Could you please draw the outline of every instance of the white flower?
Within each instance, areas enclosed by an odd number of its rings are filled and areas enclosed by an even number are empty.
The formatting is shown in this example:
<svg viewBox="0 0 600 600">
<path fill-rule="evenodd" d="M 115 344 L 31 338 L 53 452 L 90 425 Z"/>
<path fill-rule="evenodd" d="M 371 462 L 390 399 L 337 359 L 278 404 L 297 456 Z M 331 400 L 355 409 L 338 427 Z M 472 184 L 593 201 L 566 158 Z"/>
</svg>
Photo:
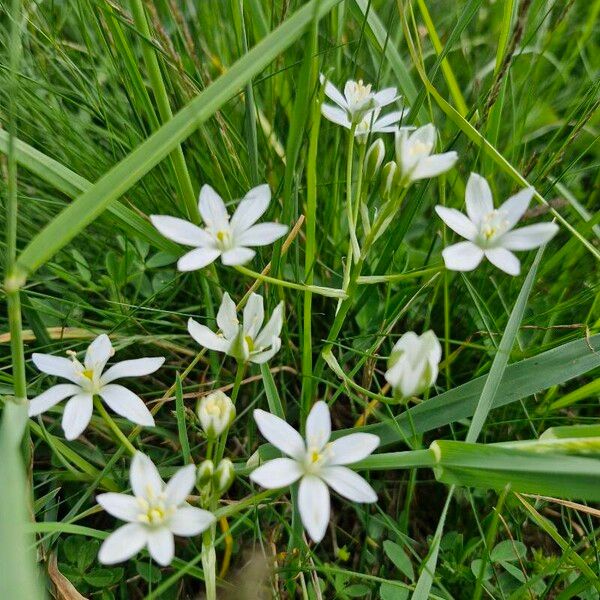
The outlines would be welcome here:
<svg viewBox="0 0 600 600">
<path fill-rule="evenodd" d="M 101 546 L 98 557 L 101 563 L 110 565 L 129 559 L 146 546 L 153 559 L 162 566 L 170 565 L 174 555 L 174 535 L 183 536 L 195 536 L 207 529 L 216 519 L 209 511 L 187 505 L 186 499 L 194 487 L 196 472 L 195 466 L 191 464 L 179 469 L 170 480 L 168 484 L 164 483 L 151 459 L 138 451 L 134 456 L 130 470 L 130 482 L 134 496 L 120 493 L 105 493 L 97 496 L 97 501 L 108 513 L 128 523 L 108 536 Z"/>
<path fill-rule="evenodd" d="M 211 439 L 219 436 L 230 426 L 234 419 L 236 414 L 235 406 L 229 397 L 221 391 L 217 390 L 202 398 L 198 403 L 197 412 L 202 428 Z"/>
<path fill-rule="evenodd" d="M 435 383 L 438 373 L 438 366 L 441 359 L 442 351 L 441 346 L 434 332 L 430 330 L 419 336 L 413 332 L 404 333 L 394 346 L 391 353 L 385 378 L 402 399 L 419 395 Z"/>
<path fill-rule="evenodd" d="M 281 346 L 280 332 L 282 327 L 283 313 L 283 302 L 279 303 L 273 312 L 271 317 L 263 328 L 264 314 L 263 297 L 254 293 L 250 295 L 243 312 L 243 325 L 239 322 L 236 312 L 236 306 L 228 294 L 225 292 L 216 319 L 221 333 L 215 333 L 205 326 L 190 318 L 188 322 L 188 330 L 193 339 L 202 346 L 212 350 L 223 352 L 243 362 L 249 361 L 258 364 L 265 363 L 277 353 Z"/>
<path fill-rule="evenodd" d="M 62 424 L 66 439 L 71 440 L 76 438 L 84 431 L 91 419 L 93 407 L 93 396 L 98 395 L 116 413 L 139 425 L 154 426 L 154 420 L 152 415 L 142 400 L 134 393 L 125 387 L 111 382 L 124 377 L 133 377 L 147 375 L 156 371 L 164 362 L 164 357 L 143 358 L 118 362 L 104 372 L 107 361 L 115 353 L 107 334 L 102 334 L 91 343 L 87 350 L 83 365 L 77 359 L 74 352 L 70 353 L 70 359 L 51 355 L 34 353 L 31 358 L 36 367 L 42 372 L 69 380 L 73 383 L 55 385 L 30 401 L 29 406 L 29 416 L 36 416 L 44 412 L 66 398 L 70 398 L 64 409 Z"/>
<path fill-rule="evenodd" d="M 466 187 L 466 206 L 467 216 L 457 210 L 436 205 L 435 211 L 449 227 L 468 241 L 460 242 L 445 248 L 442 253 L 446 267 L 451 270 L 460 271 L 469 271 L 475 269 L 484 257 L 501 270 L 516 277 L 520 272 L 520 261 L 510 250 L 527 250 L 536 248 L 548 242 L 558 232 L 558 225 L 549 222 L 536 224 L 517 229 L 513 229 L 528 207 L 534 192 L 533 188 L 526 188 L 506 200 L 498 209 L 494 209 L 492 194 L 486 179 L 472 172 Z"/>
<path fill-rule="evenodd" d="M 306 443 L 299 433 L 279 417 L 259 409 L 254 410 L 254 417 L 262 434 L 268 441 L 290 457 L 271 460 L 254 470 L 249 479 L 266 488 L 273 489 L 285 487 L 300 479 L 298 499 L 298 507 L 303 524 L 311 538 L 316 542 L 321 541 L 325 534 L 330 515 L 330 498 L 328 486 L 341 495 L 355 502 L 372 503 L 377 501 L 377 494 L 361 476 L 344 466 L 364 459 L 376 449 L 380 442 L 378 436 L 366 433 L 354 433 L 329 442 L 331 431 L 329 408 L 325 402 L 318 400 L 310 411 L 306 424 Z"/>
<path fill-rule="evenodd" d="M 451 169 L 458 159 L 457 153 L 453 151 L 439 154 L 433 154 L 436 138 L 436 130 L 433 124 L 428 124 L 411 132 L 406 128 L 401 128 L 396 134 L 395 146 L 396 152 L 396 161 L 400 169 L 403 184 L 407 185 L 412 182 L 421 179 L 435 177 Z"/>
<path fill-rule="evenodd" d="M 272 222 L 254 224 L 264 214 L 270 204 L 271 194 L 268 185 L 264 184 L 250 190 L 241 201 L 231 219 L 223 201 L 211 186 L 207 185 L 202 186 L 199 197 L 199 210 L 205 225 L 203 229 L 184 219 L 162 215 L 152 215 L 150 218 L 154 226 L 166 237 L 178 243 L 195 247 L 191 251 L 183 255 L 178 261 L 177 267 L 181 271 L 190 271 L 200 269 L 210 264 L 220 256 L 224 265 L 239 265 L 249 262 L 256 253 L 248 246 L 264 246 L 272 243 L 284 235 L 289 230 L 287 226 Z"/>
</svg>

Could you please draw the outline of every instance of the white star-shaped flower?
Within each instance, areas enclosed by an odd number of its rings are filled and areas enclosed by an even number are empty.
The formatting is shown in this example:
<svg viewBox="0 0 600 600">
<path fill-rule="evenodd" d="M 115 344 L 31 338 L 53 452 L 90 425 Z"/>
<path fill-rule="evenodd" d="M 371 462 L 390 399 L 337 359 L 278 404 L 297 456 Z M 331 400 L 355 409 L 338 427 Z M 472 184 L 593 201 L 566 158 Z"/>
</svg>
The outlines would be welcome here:
<svg viewBox="0 0 600 600">
<path fill-rule="evenodd" d="M 520 260 L 510 251 L 534 249 L 548 242 L 558 231 L 558 225 L 549 222 L 536 224 L 517 229 L 513 229 L 528 207 L 534 192 L 533 188 L 526 188 L 506 200 L 498 209 L 494 209 L 491 191 L 486 179 L 476 173 L 472 173 L 466 187 L 466 204 L 467 216 L 457 210 L 437 205 L 435 209 L 442 220 L 453 230 L 467 240 L 447 247 L 442 253 L 446 267 L 451 270 L 460 271 L 470 271 L 476 268 L 485 256 L 490 262 L 503 271 L 514 276 L 520 274 Z"/>
<path fill-rule="evenodd" d="M 241 201 L 231 219 L 223 201 L 211 186 L 207 185 L 202 186 L 199 197 L 199 211 L 205 225 L 204 229 L 184 219 L 163 215 L 150 215 L 151 221 L 161 234 L 171 240 L 195 248 L 179 258 L 177 265 L 180 271 L 192 271 L 206 267 L 219 257 L 224 265 L 232 266 L 246 263 L 254 257 L 255 253 L 250 247 L 269 245 L 287 233 L 288 227 L 278 223 L 270 222 L 254 224 L 265 213 L 270 203 L 271 195 L 268 185 L 264 184 L 251 189 Z"/>
<path fill-rule="evenodd" d="M 91 343 L 87 350 L 83 365 L 72 352 L 70 359 L 53 355 L 34 353 L 32 357 L 33 363 L 41 372 L 66 379 L 72 382 L 68 384 L 57 384 L 31 400 L 29 404 L 29 416 L 38 416 L 66 398 L 70 398 L 64 409 L 62 424 L 66 439 L 71 440 L 76 438 L 85 430 L 91 419 L 93 408 L 93 396 L 98 395 L 116 413 L 139 425 L 154 426 L 154 419 L 142 399 L 125 387 L 111 382 L 124 377 L 134 377 L 148 375 L 160 368 L 164 361 L 164 357 L 143 358 L 118 362 L 104 372 L 107 361 L 115 353 L 107 334 L 102 334 Z"/>
<path fill-rule="evenodd" d="M 101 546 L 98 557 L 101 563 L 110 565 L 129 559 L 146 546 L 153 559 L 162 566 L 169 566 L 174 556 L 174 535 L 183 536 L 195 536 L 206 530 L 216 519 L 209 511 L 190 506 L 185 500 L 194 487 L 196 476 L 196 468 L 192 463 L 178 470 L 166 485 L 161 478 L 156 467 L 149 457 L 139 452 L 134 455 L 130 470 L 130 482 L 134 496 L 120 493 L 105 493 L 97 496 L 97 502 L 109 513 L 117 518 L 128 522 L 108 536 Z"/>
<path fill-rule="evenodd" d="M 228 354 L 240 361 L 261 364 L 267 362 L 277 353 L 281 346 L 280 332 L 282 327 L 283 313 L 283 302 L 279 303 L 272 313 L 271 317 L 264 327 L 264 310 L 263 297 L 252 292 L 243 310 L 243 324 L 238 321 L 236 310 L 236 306 L 228 293 L 224 293 L 216 319 L 221 333 L 215 333 L 207 327 L 190 318 L 188 322 L 188 330 L 193 339 L 203 347 Z"/>
<path fill-rule="evenodd" d="M 254 417 L 261 433 L 267 440 L 290 458 L 272 459 L 252 472 L 249 478 L 266 489 L 284 488 L 300 479 L 298 499 L 298 506 L 303 524 L 313 541 L 320 542 L 324 537 L 330 516 L 330 496 L 328 486 L 342 496 L 354 502 L 373 503 L 377 501 L 376 493 L 366 480 L 345 466 L 364 459 L 376 449 L 380 442 L 379 436 L 366 433 L 354 433 L 329 442 L 331 431 L 330 415 L 328 405 L 322 401 L 317 401 L 310 412 L 306 424 L 306 443 L 299 433 L 283 420 L 272 414 L 259 409 L 254 410 Z"/>
</svg>

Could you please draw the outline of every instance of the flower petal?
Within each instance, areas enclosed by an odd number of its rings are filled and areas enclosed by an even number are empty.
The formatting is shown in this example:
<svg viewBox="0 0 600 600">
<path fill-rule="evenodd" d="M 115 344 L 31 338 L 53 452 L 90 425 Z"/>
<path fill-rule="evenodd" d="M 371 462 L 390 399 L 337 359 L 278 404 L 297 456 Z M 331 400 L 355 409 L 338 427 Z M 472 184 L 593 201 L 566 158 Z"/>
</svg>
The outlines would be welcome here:
<svg viewBox="0 0 600 600">
<path fill-rule="evenodd" d="M 413 132 L 410 135 L 408 139 L 408 145 L 415 145 L 416 143 L 420 143 L 431 146 L 432 149 L 435 144 L 436 138 L 436 130 L 435 126 L 431 123 L 430 123 L 418 128 Z"/>
<path fill-rule="evenodd" d="M 104 401 L 114 412 L 139 425 L 151 427 L 155 425 L 154 418 L 141 398 L 125 387 L 118 384 L 106 384 L 99 390 L 99 394 Z"/>
<path fill-rule="evenodd" d="M 90 422 L 93 410 L 93 402 L 92 395 L 88 393 L 81 393 L 74 396 L 66 403 L 62 419 L 62 426 L 67 440 L 74 440 L 82 433 Z"/>
<path fill-rule="evenodd" d="M 293 458 L 301 458 L 305 452 L 305 446 L 304 441 L 298 432 L 282 419 L 272 414 L 261 409 L 255 409 L 253 412 L 254 418 L 261 433 L 268 441 L 289 456 Z"/>
<path fill-rule="evenodd" d="M 130 481 L 133 492 L 137 497 L 146 499 L 150 497 L 156 497 L 163 491 L 164 483 L 158 472 L 157 468 L 149 457 L 140 452 L 136 452 L 132 460 L 130 471 Z"/>
<path fill-rule="evenodd" d="M 124 521 L 132 522 L 136 521 L 141 511 L 138 502 L 134 496 L 121 493 L 103 493 L 96 496 L 96 500 L 103 509 L 113 516 Z"/>
<path fill-rule="evenodd" d="M 298 506 L 302 522 L 312 540 L 317 543 L 323 539 L 329 522 L 330 514 L 330 498 L 329 491 L 326 484 L 319 478 L 311 475 L 307 475 L 301 480 L 299 488 L 298 501 Z"/>
<path fill-rule="evenodd" d="M 473 240 L 477 234 L 477 228 L 469 218 L 459 211 L 455 209 L 443 207 L 438 205 L 434 208 L 438 215 L 444 222 L 447 226 L 460 235 L 468 240 Z"/>
<path fill-rule="evenodd" d="M 411 180 L 417 180 L 428 178 L 435 177 L 451 169 L 458 159 L 458 154 L 454 151 L 432 155 L 421 159 L 414 170 L 411 174 Z"/>
<path fill-rule="evenodd" d="M 530 203 L 534 193 L 534 189 L 531 187 L 525 188 L 509 198 L 503 203 L 499 209 L 504 215 L 507 222 L 507 229 L 512 229 L 521 218 L 527 209 Z"/>
<path fill-rule="evenodd" d="M 216 231 L 227 229 L 229 226 L 229 216 L 223 200 L 211 186 L 206 184 L 201 187 L 199 198 L 199 211 L 207 227 Z"/>
<path fill-rule="evenodd" d="M 265 488 L 270 489 L 275 489 L 285 487 L 297 481 L 302 475 L 302 471 L 298 462 L 289 458 L 278 458 L 267 462 L 253 471 L 249 476 L 252 481 Z"/>
<path fill-rule="evenodd" d="M 480 175 L 475 173 L 471 173 L 466 186 L 465 197 L 467 213 L 472 223 L 479 224 L 485 216 L 494 210 L 492 194 L 488 183 L 486 179 Z"/>
<path fill-rule="evenodd" d="M 469 241 L 464 241 L 447 247 L 441 252 L 447 269 L 457 271 L 470 271 L 476 268 L 483 258 L 483 251 L 473 243 Z"/>
<path fill-rule="evenodd" d="M 105 539 L 99 551 L 98 560 L 105 565 L 112 565 L 126 560 L 132 557 L 136 554 L 146 545 L 147 539 L 147 534 L 146 530 L 142 525 L 134 523 L 129 523 L 119 528 Z"/>
<path fill-rule="evenodd" d="M 337 466 L 323 468 L 321 475 L 327 484 L 339 494 L 352 501 L 364 503 L 373 503 L 377 501 L 377 494 L 365 479 L 347 467 Z"/>
<path fill-rule="evenodd" d="M 177 269 L 182 272 L 187 272 L 202 269 L 216 260 L 221 254 L 221 250 L 215 248 L 201 247 L 190 251 L 180 257 L 177 263 Z"/>
<path fill-rule="evenodd" d="M 371 454 L 380 444 L 380 439 L 377 435 L 366 433 L 353 433 L 334 440 L 328 447 L 329 453 L 328 464 L 335 465 L 341 465 L 352 464 L 365 458 Z"/>
<path fill-rule="evenodd" d="M 147 533 L 147 543 L 149 552 L 153 559 L 160 565 L 164 567 L 170 565 L 174 556 L 174 540 L 173 535 L 167 527 L 161 527 L 154 529 L 149 529 Z"/>
<path fill-rule="evenodd" d="M 321 111 L 323 116 L 330 121 L 343 127 L 350 129 L 351 124 L 346 111 L 336 107 L 323 103 L 321 106 Z"/>
<path fill-rule="evenodd" d="M 253 226 L 240 234 L 235 238 L 235 242 L 241 246 L 264 246 L 272 243 L 286 234 L 288 230 L 287 226 L 282 224 L 271 222 L 265 222 Z"/>
<path fill-rule="evenodd" d="M 408 110 L 404 110 L 400 111 L 393 111 L 385 115 L 380 118 L 373 124 L 371 128 L 373 131 L 393 125 L 397 123 L 404 117 L 408 115 Z"/>
<path fill-rule="evenodd" d="M 306 443 L 308 448 L 316 448 L 320 450 L 326 445 L 329 440 L 331 433 L 331 423 L 329 407 L 325 401 L 317 401 L 310 410 L 306 423 Z"/>
<path fill-rule="evenodd" d="M 73 396 L 81 392 L 81 388 L 79 386 L 72 384 L 57 384 L 29 401 L 28 410 L 28 415 L 32 417 L 36 416 L 46 411 L 67 397 Z"/>
<path fill-rule="evenodd" d="M 181 468 L 171 477 L 164 490 L 166 502 L 177 506 L 183 503 L 194 487 L 196 476 L 196 470 L 195 465 L 191 464 Z"/>
<path fill-rule="evenodd" d="M 106 334 L 101 334 L 90 344 L 86 352 L 84 363 L 87 368 L 92 368 L 96 371 L 99 372 L 103 370 L 109 358 L 114 355 L 114 350 L 109 338 Z"/>
<path fill-rule="evenodd" d="M 119 362 L 110 367 L 100 378 L 101 386 L 120 378 L 127 377 L 135 377 L 148 375 L 158 370 L 165 361 L 165 357 L 150 357 L 138 359 L 128 360 Z"/>
<path fill-rule="evenodd" d="M 215 520 L 214 515 L 206 510 L 190 506 L 184 506 L 177 509 L 175 513 L 171 518 L 169 522 L 169 528 L 173 534 L 180 536 L 194 536 L 206 530 Z"/>
<path fill-rule="evenodd" d="M 165 215 L 151 215 L 150 219 L 152 223 L 164 237 L 180 244 L 196 247 L 203 246 L 211 247 L 214 241 L 211 235 L 196 225 L 188 221 L 183 219 Z"/>
<path fill-rule="evenodd" d="M 69 380 L 75 383 L 79 383 L 79 376 L 77 375 L 73 361 L 66 358 L 47 354 L 34 353 L 32 356 L 32 361 L 39 371 L 47 374 L 64 378 Z"/>
<path fill-rule="evenodd" d="M 325 85 L 325 95 L 329 97 L 333 101 L 342 108 L 347 108 L 347 103 L 345 98 L 335 86 L 329 81 L 326 78 L 323 74 L 320 74 L 319 78 L 321 85 Z"/>
<path fill-rule="evenodd" d="M 251 227 L 266 211 L 269 205 L 271 198 L 271 193 L 268 184 L 262 184 L 250 190 L 241 201 L 231 219 L 230 225 L 234 235 L 234 239 L 238 240 L 237 236 Z M 240 241 L 240 245 L 244 245 Z"/>
<path fill-rule="evenodd" d="M 262 296 L 251 292 L 243 311 L 243 328 L 245 336 L 248 336 L 254 340 L 263 324 L 264 318 L 264 305 Z"/>
<path fill-rule="evenodd" d="M 237 335 L 239 326 L 239 321 L 237 317 L 236 305 L 227 292 L 224 292 L 216 319 L 218 327 L 219 327 L 227 339 L 233 338 Z"/>
<path fill-rule="evenodd" d="M 229 348 L 229 342 L 223 337 L 216 334 L 207 327 L 190 318 L 188 321 L 188 331 L 193 339 L 201 346 L 213 350 L 223 352 L 227 352 Z"/>
<path fill-rule="evenodd" d="M 557 224 L 549 222 L 547 223 L 540 223 L 510 231 L 502 236 L 500 242 L 504 248 L 511 250 L 528 250 L 536 248 L 548 242 L 558 232 L 559 228 Z"/>
<path fill-rule="evenodd" d="M 260 332 L 254 341 L 255 348 L 265 348 L 273 343 L 275 339 L 279 337 L 283 322 L 283 317 L 284 303 L 280 302 L 273 311 L 269 320 L 265 326 Z"/>
<path fill-rule="evenodd" d="M 491 263 L 503 271 L 510 275 L 517 276 L 520 272 L 520 261 L 513 253 L 506 249 L 501 247 L 486 249 L 485 252 L 485 256 Z"/>
<path fill-rule="evenodd" d="M 255 256 L 256 252 L 251 249 L 243 247 L 235 247 L 229 250 L 228 250 L 221 255 L 221 260 L 224 265 L 229 266 L 241 265 L 247 263 Z"/>
<path fill-rule="evenodd" d="M 249 359 L 251 363 L 258 364 L 263 364 L 269 361 L 279 350 L 281 346 L 281 342 L 280 338 L 274 338 L 272 341 L 272 347 L 266 350 L 259 352 L 254 352 L 250 354 Z"/>
<path fill-rule="evenodd" d="M 379 107 L 383 107 L 390 104 L 395 101 L 398 97 L 397 90 L 394 86 L 389 88 L 386 88 L 374 94 L 374 101 Z"/>
</svg>

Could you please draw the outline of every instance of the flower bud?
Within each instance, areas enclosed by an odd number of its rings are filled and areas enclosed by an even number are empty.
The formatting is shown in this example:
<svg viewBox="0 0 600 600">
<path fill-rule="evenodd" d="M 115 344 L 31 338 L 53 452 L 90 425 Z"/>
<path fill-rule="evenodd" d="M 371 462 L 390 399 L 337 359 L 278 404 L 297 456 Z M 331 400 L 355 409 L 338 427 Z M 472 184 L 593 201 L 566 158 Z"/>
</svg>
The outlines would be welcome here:
<svg viewBox="0 0 600 600">
<path fill-rule="evenodd" d="M 404 399 L 421 394 L 436 382 L 438 372 L 438 368 L 442 352 L 441 346 L 434 332 L 430 330 L 419 336 L 412 332 L 405 333 L 394 346 L 388 362 L 388 369 L 384 376 L 392 387 L 397 398 Z"/>
<path fill-rule="evenodd" d="M 209 438 L 216 438 L 228 428 L 235 418 L 236 412 L 235 407 L 229 397 L 221 391 L 215 391 L 200 400 L 197 407 L 197 414 L 202 427 Z"/>
<path fill-rule="evenodd" d="M 235 472 L 233 463 L 230 459 L 224 458 L 219 463 L 214 473 L 213 478 L 214 487 L 219 495 L 224 494 L 232 485 L 235 479 Z"/>
<path fill-rule="evenodd" d="M 381 175 L 380 192 L 381 196 L 386 200 L 393 196 L 399 189 L 400 185 L 401 174 L 396 162 L 390 161 L 384 165 Z"/>
<path fill-rule="evenodd" d="M 207 485 L 211 480 L 214 474 L 214 464 L 212 460 L 206 459 L 198 466 L 197 470 L 197 474 L 196 478 L 197 484 L 201 488 Z"/>
<path fill-rule="evenodd" d="M 383 161 L 385 154 L 385 146 L 383 140 L 379 138 L 372 143 L 365 156 L 364 169 L 364 177 L 369 181 L 376 177 Z"/>
</svg>

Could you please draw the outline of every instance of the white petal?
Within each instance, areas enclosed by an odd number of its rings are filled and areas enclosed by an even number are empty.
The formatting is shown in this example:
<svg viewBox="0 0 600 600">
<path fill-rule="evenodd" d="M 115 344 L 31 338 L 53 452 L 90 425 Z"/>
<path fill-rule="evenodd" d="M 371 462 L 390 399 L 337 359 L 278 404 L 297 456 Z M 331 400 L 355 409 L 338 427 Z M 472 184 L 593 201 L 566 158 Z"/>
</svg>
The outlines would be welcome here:
<svg viewBox="0 0 600 600">
<path fill-rule="evenodd" d="M 84 363 L 87 368 L 93 368 L 98 372 L 102 371 L 108 360 L 115 353 L 109 338 L 106 334 L 101 334 L 90 344 L 87 350 Z"/>
<path fill-rule="evenodd" d="M 330 498 L 327 486 L 322 480 L 314 476 L 304 476 L 300 483 L 298 498 L 298 506 L 302 522 L 312 540 L 317 543 L 323 539 L 329 522 L 330 514 Z"/>
<path fill-rule="evenodd" d="M 186 220 L 165 215 L 150 215 L 151 222 L 162 235 L 171 240 L 181 244 L 197 247 L 202 246 L 212 246 L 213 242 L 213 238 L 207 232 L 196 225 Z"/>
<path fill-rule="evenodd" d="M 237 316 L 236 305 L 227 292 L 224 292 L 216 320 L 218 326 L 228 340 L 229 339 L 234 338 L 238 332 L 239 322 Z"/>
<path fill-rule="evenodd" d="M 451 169 L 458 159 L 457 152 L 451 151 L 446 153 L 438 154 L 422 158 L 418 163 L 415 169 L 411 174 L 411 180 L 417 180 L 428 178 L 435 177 Z"/>
<path fill-rule="evenodd" d="M 473 240 L 477 234 L 477 228 L 470 219 L 458 210 L 441 206 L 436 206 L 435 210 L 438 215 L 444 222 L 447 226 L 460 235 L 468 240 Z"/>
<path fill-rule="evenodd" d="M 345 98 L 333 84 L 327 80 L 323 74 L 320 74 L 320 83 L 326 87 L 324 91 L 327 96 L 342 108 L 347 108 L 347 103 Z"/>
<path fill-rule="evenodd" d="M 190 464 L 178 470 L 172 477 L 167 484 L 164 491 L 166 498 L 167 504 L 173 504 L 177 506 L 185 502 L 186 499 L 194 487 L 196 476 L 196 467 L 192 464 Z"/>
<path fill-rule="evenodd" d="M 281 346 L 281 338 L 274 338 L 272 341 L 272 345 L 269 349 L 259 352 L 254 352 L 250 354 L 249 359 L 251 363 L 258 364 L 263 364 L 269 361 L 279 350 Z"/>
<path fill-rule="evenodd" d="M 174 555 L 174 540 L 173 535 L 169 529 L 164 527 L 153 529 L 149 529 L 147 533 L 147 543 L 149 552 L 153 559 L 161 566 L 168 566 L 172 562 Z"/>
<path fill-rule="evenodd" d="M 177 266 L 178 270 L 182 272 L 187 272 L 201 269 L 212 263 L 221 255 L 221 251 L 215 248 L 202 247 L 189 251 L 178 259 Z"/>
<path fill-rule="evenodd" d="M 332 465 L 341 465 L 352 464 L 365 458 L 371 454 L 379 445 L 380 439 L 377 435 L 366 433 L 353 433 L 334 440 L 328 447 L 329 453 L 328 463 Z"/>
<path fill-rule="evenodd" d="M 72 384 L 58 384 L 50 388 L 30 401 L 28 407 L 28 415 L 31 417 L 36 416 L 44 412 L 66 398 L 77 394 L 81 392 L 81 388 L 79 386 Z"/>
<path fill-rule="evenodd" d="M 378 106 L 383 107 L 390 104 L 395 101 L 398 97 L 397 90 L 394 86 L 389 88 L 386 88 L 374 94 L 374 99 Z"/>
<path fill-rule="evenodd" d="M 230 225 L 236 240 L 238 235 L 249 228 L 264 214 L 268 207 L 270 202 L 271 196 L 270 188 L 266 183 L 250 190 L 241 201 L 231 219 Z"/>
<path fill-rule="evenodd" d="M 285 487 L 292 484 L 302 476 L 302 472 L 297 461 L 289 458 L 278 458 L 267 462 L 250 473 L 250 480 L 267 489 L 275 489 Z"/>
<path fill-rule="evenodd" d="M 130 471 L 130 481 L 132 489 L 136 497 L 145 498 L 156 497 L 163 491 L 164 483 L 160 476 L 156 467 L 149 457 L 140 452 L 136 452 L 132 460 Z"/>
<path fill-rule="evenodd" d="M 138 524 L 131 523 L 121 527 L 115 531 L 105 539 L 99 551 L 98 558 L 101 563 L 108 565 L 115 564 L 126 560 L 132 557 L 140 551 L 146 544 L 147 540 L 147 536 L 145 528 Z"/>
<path fill-rule="evenodd" d="M 181 536 L 194 536 L 206 530 L 215 521 L 215 517 L 208 511 L 199 508 L 188 506 L 183 506 L 176 511 L 169 521 L 169 528 L 173 534 Z"/>
<path fill-rule="evenodd" d="M 486 249 L 485 254 L 486 258 L 494 265 L 503 271 L 510 275 L 517 276 L 520 272 L 520 261 L 513 253 L 506 249 L 501 247 Z"/>
<path fill-rule="evenodd" d="M 394 125 L 399 122 L 402 118 L 408 114 L 408 111 L 402 110 L 404 111 L 394 111 L 387 114 L 378 119 L 373 125 L 372 129 L 375 130 L 376 129 L 385 128 L 391 125 Z"/>
<path fill-rule="evenodd" d="M 435 144 L 436 138 L 436 130 L 435 126 L 431 123 L 430 123 L 420 127 L 410 134 L 408 141 L 409 145 L 413 145 L 417 142 L 429 145 L 433 148 Z"/>
<path fill-rule="evenodd" d="M 203 220 L 207 226 L 216 231 L 228 229 L 229 223 L 229 216 L 223 200 L 211 186 L 206 184 L 201 187 L 199 198 L 199 210 Z"/>
<path fill-rule="evenodd" d="M 216 334 L 207 327 L 190 318 L 188 321 L 188 331 L 194 340 L 203 347 L 213 350 L 223 352 L 227 352 L 230 343 L 224 338 Z"/>
<path fill-rule="evenodd" d="M 241 246 L 264 246 L 272 243 L 286 234 L 288 230 L 287 226 L 282 224 L 271 222 L 254 225 L 234 238 L 235 242 Z"/>
<path fill-rule="evenodd" d="M 247 263 L 255 256 L 256 252 L 251 249 L 243 247 L 235 247 L 229 250 L 228 250 L 221 255 L 221 260 L 224 265 L 230 266 L 241 265 Z"/>
<path fill-rule="evenodd" d="M 512 250 L 528 250 L 536 248 L 548 242 L 558 232 L 559 228 L 557 224 L 553 223 L 540 223 L 510 231 L 502 236 L 500 242 L 503 247 Z"/>
<path fill-rule="evenodd" d="M 506 220 L 508 229 L 512 229 L 524 214 L 530 203 L 534 193 L 534 188 L 525 188 L 516 194 L 508 198 L 499 209 L 503 213 Z"/>
<path fill-rule="evenodd" d="M 475 173 L 471 173 L 466 186 L 465 198 L 467 213 L 472 222 L 476 224 L 480 223 L 485 216 L 494 210 L 492 194 L 488 183 L 486 179 L 480 175 Z"/>
<path fill-rule="evenodd" d="M 113 516 L 124 521 L 132 522 L 136 521 L 141 511 L 136 498 L 130 495 L 119 493 L 104 493 L 97 496 L 96 500 L 101 507 Z"/>
<path fill-rule="evenodd" d="M 47 354 L 34 353 L 32 356 L 32 360 L 36 367 L 42 372 L 47 374 L 64 378 L 78 384 L 79 379 L 74 366 L 73 361 L 63 357 L 58 357 Z"/>
<path fill-rule="evenodd" d="M 283 320 L 284 303 L 280 302 L 273 311 L 273 312 L 268 322 L 259 334 L 254 341 L 257 348 L 262 348 L 267 346 L 273 344 L 275 339 L 279 337 L 281 331 Z"/>
<path fill-rule="evenodd" d="M 145 358 L 123 361 L 117 363 L 112 366 L 104 373 L 100 379 L 102 385 L 124 377 L 135 377 L 148 375 L 158 370 L 165 361 L 165 357 L 150 357 Z"/>
<path fill-rule="evenodd" d="M 363 503 L 373 503 L 377 501 L 377 494 L 365 479 L 353 471 L 345 467 L 339 466 L 333 466 L 322 469 L 321 475 L 328 485 L 339 494 L 352 501 Z"/>
<path fill-rule="evenodd" d="M 483 251 L 476 245 L 469 241 L 464 241 L 447 247 L 441 252 L 447 269 L 457 271 L 470 271 L 476 268 L 483 258 Z"/>
<path fill-rule="evenodd" d="M 248 336 L 254 340 L 264 321 L 264 305 L 262 296 L 254 293 L 251 293 L 243 311 L 243 328 L 245 336 Z"/>
<path fill-rule="evenodd" d="M 272 414 L 261 409 L 255 409 L 253 412 L 254 418 L 260 431 L 265 438 L 272 444 L 289 456 L 293 458 L 301 458 L 305 452 L 305 444 L 300 434 L 282 419 Z"/>
<path fill-rule="evenodd" d="M 153 416 L 140 397 L 125 387 L 117 384 L 107 384 L 99 389 L 99 394 L 104 401 L 114 412 L 139 425 L 146 426 L 154 426 L 155 424 Z"/>
<path fill-rule="evenodd" d="M 317 401 L 310 410 L 306 423 L 306 439 L 307 447 L 321 449 L 326 445 L 329 440 L 331 433 L 331 423 L 329 407 L 325 401 Z"/>
<path fill-rule="evenodd" d="M 323 103 L 321 106 L 321 111 L 323 116 L 330 121 L 334 123 L 342 126 L 346 128 L 350 129 L 351 124 L 346 111 L 336 107 Z"/>
<path fill-rule="evenodd" d="M 82 433 L 90 422 L 93 410 L 93 402 L 92 395 L 88 393 L 81 393 L 74 396 L 66 403 L 62 419 L 62 426 L 67 440 L 74 440 Z"/>
</svg>

